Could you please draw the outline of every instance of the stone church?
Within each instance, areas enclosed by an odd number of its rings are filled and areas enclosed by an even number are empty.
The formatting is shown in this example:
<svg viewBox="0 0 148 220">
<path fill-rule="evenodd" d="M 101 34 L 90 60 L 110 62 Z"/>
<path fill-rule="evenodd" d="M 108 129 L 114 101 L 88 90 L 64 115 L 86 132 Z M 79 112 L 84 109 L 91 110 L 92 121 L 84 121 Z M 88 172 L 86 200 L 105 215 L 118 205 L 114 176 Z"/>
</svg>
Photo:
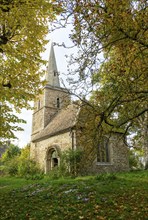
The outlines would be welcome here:
<svg viewBox="0 0 148 220">
<path fill-rule="evenodd" d="M 39 164 L 41 168 L 45 173 L 49 173 L 53 168 L 60 165 L 60 158 L 63 151 L 70 149 L 74 150 L 80 147 L 80 140 L 83 135 L 82 129 L 79 129 L 77 125 L 79 120 L 81 110 L 79 106 L 71 102 L 70 94 L 67 89 L 60 87 L 59 77 L 58 73 L 53 45 L 51 44 L 47 73 L 46 74 L 46 81 L 47 83 L 44 87 L 42 94 L 38 97 L 34 103 L 34 110 L 32 124 L 32 128 L 31 147 L 30 154 L 31 158 L 35 160 Z M 127 147 L 124 143 L 122 139 L 120 134 L 111 134 L 109 139 L 107 136 L 103 141 L 102 140 L 96 149 L 90 148 L 91 151 L 87 151 L 87 153 L 83 162 L 83 165 L 88 164 L 82 168 L 91 173 L 108 172 L 112 172 L 128 170 L 128 152 Z M 81 149 L 83 149 L 85 155 L 85 147 L 81 146 Z"/>
</svg>

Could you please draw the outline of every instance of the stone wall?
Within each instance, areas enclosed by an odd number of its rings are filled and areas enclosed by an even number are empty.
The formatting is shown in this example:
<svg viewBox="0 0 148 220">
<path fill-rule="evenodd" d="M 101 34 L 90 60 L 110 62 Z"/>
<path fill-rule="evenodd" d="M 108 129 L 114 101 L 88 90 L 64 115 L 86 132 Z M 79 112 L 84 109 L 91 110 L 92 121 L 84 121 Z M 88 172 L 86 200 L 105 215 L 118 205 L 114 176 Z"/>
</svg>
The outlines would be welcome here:
<svg viewBox="0 0 148 220">
<path fill-rule="evenodd" d="M 72 138 L 70 132 L 65 132 L 67 133 L 60 134 L 56 136 L 51 137 L 44 140 L 39 141 L 35 143 L 32 142 L 31 145 L 31 149 L 30 154 L 31 158 L 35 160 L 38 164 L 39 163 L 41 169 L 44 170 L 45 170 L 46 159 L 46 155 L 49 149 L 55 146 L 58 146 L 61 150 L 62 151 L 68 150 L 68 149 L 72 148 Z"/>
<path fill-rule="evenodd" d="M 48 124 L 52 118 L 58 111 L 59 109 L 63 108 L 69 104 L 70 102 L 70 96 L 67 91 L 61 88 L 57 88 L 46 85 L 43 92 L 34 103 L 34 110 L 32 124 L 32 134 L 35 134 L 45 128 Z M 59 99 L 59 108 L 57 105 L 57 99 Z"/>
<path fill-rule="evenodd" d="M 128 151 L 127 147 L 124 143 L 123 140 L 122 135 L 115 134 L 111 136 L 109 140 L 109 150 L 110 162 L 106 163 L 101 163 L 97 162 L 97 158 L 93 161 L 92 165 L 93 166 L 88 169 L 88 172 L 93 173 L 113 172 L 128 171 L 129 169 L 129 164 Z"/>
<path fill-rule="evenodd" d="M 110 148 L 112 149 L 111 164 L 113 164 L 115 168 L 116 171 L 122 171 L 127 170 L 129 169 L 129 165 L 128 150 L 127 146 L 123 141 L 122 135 L 117 135 L 113 137 L 110 142 Z"/>
<path fill-rule="evenodd" d="M 32 134 L 35 134 L 40 131 L 44 128 L 44 119 L 43 121 L 44 115 L 44 108 L 42 107 L 41 109 L 37 111 L 33 114 L 32 125 Z"/>
<path fill-rule="evenodd" d="M 60 88 L 56 88 L 48 87 L 49 86 L 45 87 L 44 93 L 45 101 L 45 106 L 47 106 L 51 108 L 57 108 L 57 98 L 59 98 L 60 102 L 60 108 L 62 108 L 68 105 L 70 101 L 70 96 L 67 92 L 66 90 Z"/>
<path fill-rule="evenodd" d="M 38 110 L 44 106 L 44 92 L 43 90 L 42 94 L 40 94 L 37 98 L 34 103 L 34 112 L 38 111 Z"/>
<path fill-rule="evenodd" d="M 85 167 L 85 162 L 87 165 L 87 157 L 86 159 L 83 163 L 83 173 L 87 174 L 90 173 L 95 173 L 112 172 L 127 171 L 129 170 L 128 155 L 128 151 L 127 147 L 124 143 L 122 137 L 122 135 L 115 134 L 110 137 L 109 142 L 109 151 L 110 161 L 107 163 L 103 163 L 97 162 L 97 156 L 96 158 L 92 163 Z M 38 162 L 42 170 L 46 171 L 46 157 L 47 153 L 50 148 L 54 148 L 54 146 L 57 146 L 62 151 L 64 151 L 68 149 L 72 149 L 72 135 L 69 131 L 65 133 L 61 134 L 37 142 L 31 143 L 31 158 Z"/>
</svg>

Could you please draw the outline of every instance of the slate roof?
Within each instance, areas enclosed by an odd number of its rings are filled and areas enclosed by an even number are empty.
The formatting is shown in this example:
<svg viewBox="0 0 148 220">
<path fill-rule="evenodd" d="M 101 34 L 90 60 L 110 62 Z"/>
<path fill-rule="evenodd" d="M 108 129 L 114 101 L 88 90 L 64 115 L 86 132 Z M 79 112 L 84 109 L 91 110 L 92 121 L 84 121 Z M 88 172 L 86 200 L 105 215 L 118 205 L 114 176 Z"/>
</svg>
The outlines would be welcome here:
<svg viewBox="0 0 148 220">
<path fill-rule="evenodd" d="M 77 116 L 79 111 L 79 109 L 78 105 L 72 104 L 70 105 L 69 105 L 65 108 L 60 110 L 53 118 L 46 127 L 32 138 L 33 143 L 34 142 L 40 139 L 45 139 L 49 137 L 57 135 L 57 134 L 66 132 L 69 129 L 73 127 L 76 123 Z"/>
</svg>

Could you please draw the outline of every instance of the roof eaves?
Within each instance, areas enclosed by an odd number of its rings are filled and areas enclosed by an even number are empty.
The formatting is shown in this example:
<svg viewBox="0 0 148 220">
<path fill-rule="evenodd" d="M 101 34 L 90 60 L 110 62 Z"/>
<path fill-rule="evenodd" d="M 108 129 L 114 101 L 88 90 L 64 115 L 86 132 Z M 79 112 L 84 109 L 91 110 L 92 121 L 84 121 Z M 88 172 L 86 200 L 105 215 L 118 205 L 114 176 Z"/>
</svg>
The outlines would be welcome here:
<svg viewBox="0 0 148 220">
<path fill-rule="evenodd" d="M 43 140 L 57 135 L 65 133 L 68 131 L 70 131 L 70 128 L 73 128 L 71 126 L 63 130 L 55 132 L 49 134 L 43 135 L 40 137 L 36 137 L 35 139 L 35 136 L 33 140 L 32 138 L 32 142 L 35 142 Z"/>
</svg>

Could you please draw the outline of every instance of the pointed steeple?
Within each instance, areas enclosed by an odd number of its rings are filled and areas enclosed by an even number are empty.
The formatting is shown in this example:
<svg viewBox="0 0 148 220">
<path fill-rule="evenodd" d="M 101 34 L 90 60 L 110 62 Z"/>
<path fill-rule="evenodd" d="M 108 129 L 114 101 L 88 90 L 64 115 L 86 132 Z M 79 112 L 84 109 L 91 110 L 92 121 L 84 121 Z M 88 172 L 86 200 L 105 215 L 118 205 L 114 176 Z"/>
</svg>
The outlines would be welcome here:
<svg viewBox="0 0 148 220">
<path fill-rule="evenodd" d="M 57 67 L 56 62 L 54 50 L 53 45 L 53 44 L 51 41 L 50 51 L 48 65 L 46 76 L 47 85 L 48 83 L 51 86 L 56 87 L 60 87 L 59 78 Z"/>
</svg>

